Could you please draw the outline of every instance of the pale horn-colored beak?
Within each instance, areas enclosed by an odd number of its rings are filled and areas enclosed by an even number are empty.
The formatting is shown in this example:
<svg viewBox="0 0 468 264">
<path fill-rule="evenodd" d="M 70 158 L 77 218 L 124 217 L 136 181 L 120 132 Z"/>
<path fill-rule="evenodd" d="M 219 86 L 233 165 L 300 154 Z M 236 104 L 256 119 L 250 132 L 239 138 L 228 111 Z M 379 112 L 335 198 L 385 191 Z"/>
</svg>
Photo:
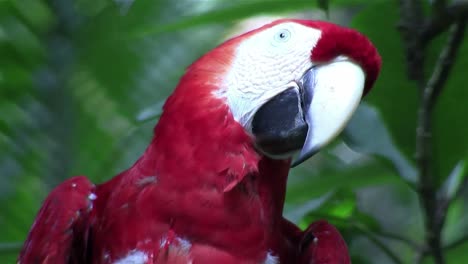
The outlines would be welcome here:
<svg viewBox="0 0 468 264">
<path fill-rule="evenodd" d="M 303 92 L 303 106 L 305 118 L 308 128 L 306 139 L 299 156 L 292 162 L 292 167 L 296 166 L 315 154 L 332 140 L 342 131 L 356 109 L 362 97 L 365 84 L 365 74 L 363 70 L 359 65 L 344 57 L 340 57 L 329 63 L 317 65 L 307 71 L 299 82 Z"/>
</svg>

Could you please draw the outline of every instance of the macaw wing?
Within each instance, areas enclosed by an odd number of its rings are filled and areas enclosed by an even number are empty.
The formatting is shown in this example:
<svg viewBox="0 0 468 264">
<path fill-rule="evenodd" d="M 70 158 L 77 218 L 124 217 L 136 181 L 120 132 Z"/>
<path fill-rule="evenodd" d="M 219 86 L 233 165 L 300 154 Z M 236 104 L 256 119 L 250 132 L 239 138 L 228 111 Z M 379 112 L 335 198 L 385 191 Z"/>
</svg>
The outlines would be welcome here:
<svg viewBox="0 0 468 264">
<path fill-rule="evenodd" d="M 58 186 L 48 195 L 41 208 L 30 231 L 21 251 L 18 259 L 18 263 L 27 264 L 41 263 L 41 264 L 82 263 L 87 263 L 86 259 L 87 257 L 86 246 L 88 238 L 89 222 L 89 214 L 92 208 L 92 201 L 97 198 L 93 192 L 95 187 L 85 176 L 78 176 L 67 180 Z"/>
<path fill-rule="evenodd" d="M 350 258 L 346 244 L 339 232 L 335 227 L 324 220 L 320 220 L 313 223 L 304 231 L 301 243 L 300 244 L 300 264 L 351 264 Z"/>
</svg>

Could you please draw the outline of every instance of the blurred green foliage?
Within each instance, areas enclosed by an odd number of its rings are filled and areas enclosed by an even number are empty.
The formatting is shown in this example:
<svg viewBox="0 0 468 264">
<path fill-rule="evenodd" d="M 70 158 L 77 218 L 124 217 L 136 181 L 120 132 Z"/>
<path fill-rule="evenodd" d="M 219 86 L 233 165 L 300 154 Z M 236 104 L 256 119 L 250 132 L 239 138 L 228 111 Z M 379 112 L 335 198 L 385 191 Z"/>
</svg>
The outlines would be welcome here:
<svg viewBox="0 0 468 264">
<path fill-rule="evenodd" d="M 406 79 L 403 48 L 399 34 L 395 27 L 399 14 L 395 1 L 338 0 L 334 1 L 278 0 L 227 1 L 223 0 L 114 0 L 77 0 L 73 2 L 61 0 L 2 0 L 0 6 L 0 190 L 0 263 L 14 263 L 19 249 L 45 196 L 56 184 L 73 175 L 85 174 L 95 182 L 102 182 L 131 165 L 144 150 L 149 141 L 164 99 L 168 96 L 187 66 L 196 58 L 222 41 L 235 22 L 254 16 L 271 13 L 324 19 L 324 13 L 317 8 L 325 8 L 331 21 L 348 24 L 368 35 L 383 56 L 383 70 L 374 90 L 359 109 L 341 139 L 305 164 L 293 170 L 289 181 L 285 215 L 303 227 L 317 218 L 328 218 L 340 228 L 349 244 L 354 263 L 393 263 L 395 255 L 408 264 L 415 258 L 411 243 L 421 243 L 423 238 L 423 224 L 417 197 L 412 187 L 417 173 L 414 157 L 415 149 L 416 114 L 418 101 L 416 87 Z M 446 194 L 453 195 L 466 175 L 468 156 L 467 90 L 464 75 L 468 60 L 458 59 L 434 113 L 434 154 L 436 162 L 432 166 Z M 450 208 L 443 239 L 448 244 L 464 234 L 459 230 L 468 230 L 467 193 L 463 191 Z M 468 259 L 468 243 L 447 251 L 450 263 L 462 263 L 456 260 Z M 433 63 L 445 38 L 443 35 L 429 50 L 429 60 Z M 464 42 L 459 57 L 468 58 L 468 42 Z"/>
</svg>

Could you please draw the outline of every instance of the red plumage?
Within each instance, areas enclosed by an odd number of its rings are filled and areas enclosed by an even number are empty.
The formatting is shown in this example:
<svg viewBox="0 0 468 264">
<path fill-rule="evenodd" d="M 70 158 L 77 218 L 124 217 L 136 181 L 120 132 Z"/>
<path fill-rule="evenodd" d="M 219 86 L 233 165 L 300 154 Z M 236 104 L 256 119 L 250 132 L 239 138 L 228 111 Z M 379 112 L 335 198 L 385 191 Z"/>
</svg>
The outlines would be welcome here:
<svg viewBox="0 0 468 264">
<path fill-rule="evenodd" d="M 20 254 L 19 263 L 43 263 L 47 264 L 60 263 L 83 263 L 87 260 L 83 259 L 89 237 L 89 215 L 93 208 L 92 204 L 94 197 L 95 186 L 88 180 L 84 176 L 69 179 L 53 190 L 44 202 L 42 207 L 38 214 Z"/>
<path fill-rule="evenodd" d="M 213 96 L 230 65 L 238 45 L 246 37 L 275 24 L 271 24 L 226 42 L 202 57 L 189 67 L 176 89 L 166 102 L 163 113 L 154 131 L 154 138 L 143 155 L 132 167 L 105 183 L 95 186 L 83 177 L 73 178 L 58 186 L 48 197 L 38 215 L 19 258 L 19 263 L 126 263 L 122 260 L 139 260 L 131 263 L 281 263 L 346 264 L 350 262 L 345 244 L 337 230 L 324 222 L 315 223 L 304 233 L 282 217 L 287 177 L 291 160 L 273 160 L 261 154 L 256 150 L 252 136 L 234 119 L 227 104 L 220 98 Z M 357 49 L 348 50 L 335 43 L 333 49 L 321 49 L 320 59 L 325 59 L 342 51 L 352 57 Z M 357 60 L 365 67 L 380 67 L 380 59 L 366 57 L 365 51 Z M 296 21 L 312 27 L 325 28 L 324 32 L 341 28 L 327 23 Z M 300 246 L 304 236 L 311 233 L 318 239 L 301 251 Z M 370 86 L 377 77 L 373 70 L 369 70 L 371 76 Z M 351 40 L 360 36 L 343 30 Z M 320 257 L 331 254 L 340 255 L 336 258 Z M 320 229 L 332 232 L 324 235 Z M 339 32 L 334 32 L 335 37 L 340 36 Z M 372 45 L 366 40 L 365 45 Z"/>
<path fill-rule="evenodd" d="M 345 242 L 341 237 L 337 229 L 324 220 L 320 220 L 311 224 L 304 232 L 301 243 L 306 243 L 311 245 L 303 249 L 303 253 L 301 255 L 299 264 L 326 264 L 330 263 L 339 264 L 348 264 L 352 263 L 348 254 L 343 254 L 343 252 L 347 252 L 347 247 Z"/>
</svg>

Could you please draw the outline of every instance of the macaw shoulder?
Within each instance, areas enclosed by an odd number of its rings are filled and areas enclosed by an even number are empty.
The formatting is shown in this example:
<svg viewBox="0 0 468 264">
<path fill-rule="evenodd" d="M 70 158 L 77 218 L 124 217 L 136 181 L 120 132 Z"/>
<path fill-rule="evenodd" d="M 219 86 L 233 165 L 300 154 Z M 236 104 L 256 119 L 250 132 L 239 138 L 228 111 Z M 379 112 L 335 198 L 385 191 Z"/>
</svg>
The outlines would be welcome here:
<svg viewBox="0 0 468 264">
<path fill-rule="evenodd" d="M 54 222 L 57 225 L 51 225 L 56 228 L 70 228 L 73 223 L 80 219 L 83 214 L 88 213 L 93 209 L 93 204 L 97 197 L 95 193 L 95 185 L 82 175 L 68 179 L 53 189 L 51 193 L 46 198 L 33 225 L 32 230 L 40 228 L 39 224 L 46 223 L 50 225 Z M 49 226 L 45 229 L 50 230 Z"/>
<path fill-rule="evenodd" d="M 56 187 L 47 197 L 34 222 L 18 259 L 18 263 L 60 263 L 66 259 L 84 255 L 85 248 L 75 248 L 74 241 L 82 241 L 86 240 L 89 225 L 88 220 L 89 214 L 93 207 L 93 202 L 97 197 L 95 193 L 95 186 L 85 176 L 77 176 L 69 179 Z"/>
</svg>

